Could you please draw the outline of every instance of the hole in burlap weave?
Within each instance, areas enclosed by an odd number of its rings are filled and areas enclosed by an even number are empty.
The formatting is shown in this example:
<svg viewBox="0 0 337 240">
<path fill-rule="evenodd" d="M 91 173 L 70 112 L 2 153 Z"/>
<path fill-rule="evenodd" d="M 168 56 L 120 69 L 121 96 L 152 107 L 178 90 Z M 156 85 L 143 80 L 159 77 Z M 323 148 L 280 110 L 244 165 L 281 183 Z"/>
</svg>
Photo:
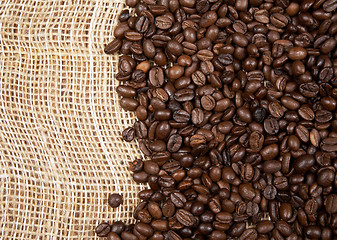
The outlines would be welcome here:
<svg viewBox="0 0 337 240">
<path fill-rule="evenodd" d="M 0 239 L 95 239 L 94 227 L 103 221 L 122 220 L 128 222 L 132 221 L 131 213 L 138 201 L 137 193 L 143 186 L 133 183 L 127 164 L 139 155 L 136 142 L 130 144 L 122 141 L 120 132 L 134 122 L 134 115 L 120 109 L 115 88 L 118 84 L 113 78 L 118 56 L 109 56 L 103 53 L 104 45 L 113 39 L 113 30 L 118 14 L 124 7 L 121 0 L 71 0 L 67 1 L 39 0 L 0 0 L 0 185 L 1 189 L 0 204 Z M 107 203 L 107 197 L 110 192 L 123 193 L 125 203 L 117 209 L 110 208 Z"/>
</svg>

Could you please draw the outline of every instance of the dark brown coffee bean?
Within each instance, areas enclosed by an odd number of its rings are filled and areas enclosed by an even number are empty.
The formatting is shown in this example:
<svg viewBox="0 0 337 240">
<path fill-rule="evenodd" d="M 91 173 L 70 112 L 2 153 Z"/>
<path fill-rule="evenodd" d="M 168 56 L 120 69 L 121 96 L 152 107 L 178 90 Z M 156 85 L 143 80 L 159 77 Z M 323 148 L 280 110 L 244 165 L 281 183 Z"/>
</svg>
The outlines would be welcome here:
<svg viewBox="0 0 337 240">
<path fill-rule="evenodd" d="M 255 196 L 255 191 L 251 185 L 247 183 L 244 183 L 239 186 L 239 192 L 241 196 L 245 199 L 249 200 L 250 202 Z"/>
<path fill-rule="evenodd" d="M 214 24 L 216 21 L 218 17 L 215 11 L 207 11 L 209 12 L 205 12 L 201 17 L 199 24 L 200 27 L 205 28 L 210 26 Z"/>
<path fill-rule="evenodd" d="M 277 190 L 273 185 L 269 185 L 264 189 L 263 193 L 264 197 L 268 200 L 270 200 L 275 199 L 275 198 L 277 194 Z"/>
<path fill-rule="evenodd" d="M 130 111 L 135 111 L 137 108 L 139 104 L 140 103 L 136 100 L 131 98 L 122 98 L 120 101 L 120 106 L 124 109 Z"/>
<path fill-rule="evenodd" d="M 119 207 L 120 205 L 123 201 L 123 199 L 121 195 L 119 194 L 110 194 L 108 200 L 108 204 L 109 202 L 110 207 L 115 208 Z"/>
<path fill-rule="evenodd" d="M 135 135 L 135 129 L 131 127 L 127 128 L 122 132 L 123 139 L 128 142 L 130 142 L 134 139 Z"/>
<path fill-rule="evenodd" d="M 173 134 L 175 135 L 171 135 L 169 139 L 167 144 L 167 148 L 169 152 L 177 152 L 180 148 L 182 144 L 183 141 L 181 136 L 177 134 Z"/>
<path fill-rule="evenodd" d="M 337 211 L 337 196 L 336 194 L 332 194 L 328 196 L 327 197 L 325 201 L 325 208 L 327 212 L 327 213 L 332 214 L 336 213 Z"/>
<path fill-rule="evenodd" d="M 216 198 L 211 198 L 209 201 L 208 206 L 209 204 L 209 209 L 214 213 L 216 214 L 220 212 L 221 210 L 221 202 Z"/>
<path fill-rule="evenodd" d="M 293 165 L 297 173 L 304 173 L 306 172 L 314 165 L 315 161 L 314 157 L 310 155 L 302 155 L 294 161 Z"/>
<path fill-rule="evenodd" d="M 266 220 L 259 222 L 256 226 L 256 228 L 257 232 L 261 234 L 265 234 L 272 231 L 274 229 L 274 225 L 271 221 Z"/>
<path fill-rule="evenodd" d="M 323 139 L 322 143 L 321 148 L 323 151 L 332 152 L 337 151 L 337 138 L 335 137 L 330 137 L 332 138 L 327 138 Z"/>
<path fill-rule="evenodd" d="M 185 197 L 182 193 L 178 192 L 175 192 L 170 194 L 170 198 L 172 202 L 177 208 L 181 208 L 185 205 L 186 201 L 187 201 Z"/>
<path fill-rule="evenodd" d="M 198 70 L 197 72 L 196 70 L 196 72 L 192 74 L 192 80 L 197 86 L 201 86 L 205 85 L 206 81 L 206 77 L 202 72 Z"/>
<path fill-rule="evenodd" d="M 288 19 L 283 15 L 279 13 L 275 13 L 270 16 L 270 20 L 273 25 L 278 28 L 283 28 L 287 26 L 288 24 Z"/>
<path fill-rule="evenodd" d="M 246 229 L 238 239 L 241 240 L 254 240 L 258 239 L 258 234 L 256 230 L 254 229 Z"/>
<path fill-rule="evenodd" d="M 177 220 L 183 225 L 189 227 L 193 226 L 196 222 L 196 220 L 192 213 L 189 212 L 183 209 L 179 209 L 178 211 L 177 209 L 176 216 Z"/>
<path fill-rule="evenodd" d="M 165 30 L 170 28 L 171 27 L 173 23 L 171 19 L 167 16 L 164 15 L 156 17 L 155 21 L 155 25 L 157 28 Z"/>
<path fill-rule="evenodd" d="M 280 104 L 276 101 L 272 101 L 274 102 L 270 102 L 268 106 L 269 112 L 271 115 L 277 119 L 281 118 L 284 114 L 284 110 Z"/>
<path fill-rule="evenodd" d="M 306 105 L 302 105 L 298 110 L 298 113 L 304 120 L 311 121 L 314 119 L 315 115 L 313 111 L 310 107 Z"/>
<path fill-rule="evenodd" d="M 162 212 L 163 210 L 163 215 L 166 217 L 172 217 L 174 215 L 175 211 L 175 206 L 172 202 L 171 200 L 167 200 L 167 201 L 163 203 Z"/>
<path fill-rule="evenodd" d="M 300 89 L 301 94 L 303 94 L 303 96 L 308 97 L 315 97 L 317 94 L 319 90 L 319 86 L 315 83 L 314 82 L 310 82 L 308 83 L 304 83 L 299 86 L 299 91 Z"/>
<path fill-rule="evenodd" d="M 205 49 L 201 49 L 203 50 L 199 50 L 197 53 L 197 56 L 200 61 L 210 61 L 212 60 L 214 55 L 212 51 Z"/>
<path fill-rule="evenodd" d="M 234 21 L 233 25 L 233 29 L 237 32 L 243 34 L 245 34 L 246 33 L 248 29 L 247 30 L 247 26 L 243 21 L 239 20 L 235 20 L 237 21 Z"/>
<path fill-rule="evenodd" d="M 204 109 L 208 111 L 210 111 L 215 108 L 216 103 L 213 97 L 209 95 L 206 95 L 201 98 L 201 104 Z"/>
<path fill-rule="evenodd" d="M 182 240 L 182 238 L 175 232 L 171 230 L 169 230 L 167 236 L 168 234 L 168 239 L 171 240 Z"/>
<path fill-rule="evenodd" d="M 104 52 L 107 54 L 113 54 L 117 52 L 121 47 L 122 45 L 122 41 L 119 39 L 117 38 L 112 41 L 104 48 Z"/>
<path fill-rule="evenodd" d="M 175 100 L 179 102 L 184 102 L 192 100 L 195 96 L 195 92 L 191 89 L 180 89 L 182 90 L 178 90 L 174 95 Z"/>
<path fill-rule="evenodd" d="M 329 12 L 333 12 L 337 7 L 337 2 L 334 0 L 328 0 L 323 3 L 323 7 L 324 11 Z"/>
<path fill-rule="evenodd" d="M 264 10 L 259 10 L 254 13 L 254 16 L 255 20 L 261 23 L 267 24 L 268 22 L 269 24 L 269 14 L 267 10 L 263 9 Z"/>
<path fill-rule="evenodd" d="M 101 237 L 105 237 L 110 233 L 111 229 L 111 228 L 110 224 L 106 223 L 102 223 L 96 227 L 95 231 L 97 235 L 97 236 Z"/>
<path fill-rule="evenodd" d="M 263 163 L 263 171 L 266 173 L 274 173 L 281 170 L 281 162 L 280 162 L 276 160 L 268 160 Z"/>
<path fill-rule="evenodd" d="M 315 113 L 315 120 L 319 123 L 326 123 L 332 120 L 332 113 L 326 110 L 320 110 Z"/>
<path fill-rule="evenodd" d="M 249 138 L 249 144 L 251 148 L 254 152 L 257 152 L 261 150 L 263 146 L 264 141 L 264 137 L 262 133 L 257 131 L 253 131 L 255 132 L 252 132 Z"/>
<path fill-rule="evenodd" d="M 138 238 L 137 236 L 129 232 L 124 231 L 121 235 L 121 238 L 124 240 L 137 240 Z"/>
<path fill-rule="evenodd" d="M 164 74 L 162 69 L 158 67 L 155 67 L 151 69 L 149 73 L 149 81 L 152 86 L 157 87 L 161 87 L 164 83 Z"/>
<path fill-rule="evenodd" d="M 307 128 L 302 125 L 298 125 L 295 129 L 295 132 L 298 137 L 299 138 L 301 142 L 308 142 L 309 140 L 309 132 Z"/>
<path fill-rule="evenodd" d="M 118 234 L 114 233 L 115 232 L 110 232 L 107 236 L 107 240 L 121 240 L 121 239 Z"/>
<path fill-rule="evenodd" d="M 196 125 L 200 125 L 204 120 L 204 114 L 203 110 L 199 108 L 195 108 L 194 110 L 193 108 L 191 115 L 191 119 L 192 123 Z"/>
<path fill-rule="evenodd" d="M 140 16 L 136 23 L 135 27 L 137 31 L 141 33 L 145 33 L 148 29 L 150 24 L 150 21 L 148 17 L 144 16 Z"/>
<path fill-rule="evenodd" d="M 136 42 L 142 39 L 143 37 L 144 36 L 140 33 L 135 31 L 129 30 L 128 30 L 124 32 L 124 35 L 125 39 L 126 39 L 132 42 Z"/>
</svg>

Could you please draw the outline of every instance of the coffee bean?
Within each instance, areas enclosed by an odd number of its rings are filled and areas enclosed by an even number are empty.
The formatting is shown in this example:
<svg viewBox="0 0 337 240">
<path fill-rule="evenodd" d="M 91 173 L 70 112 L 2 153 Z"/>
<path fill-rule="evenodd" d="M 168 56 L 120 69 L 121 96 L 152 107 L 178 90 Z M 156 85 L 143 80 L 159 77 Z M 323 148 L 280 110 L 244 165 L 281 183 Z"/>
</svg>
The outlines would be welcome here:
<svg viewBox="0 0 337 240">
<path fill-rule="evenodd" d="M 254 240 L 258 239 L 258 234 L 256 230 L 254 229 L 246 229 L 238 239 L 241 240 L 246 240 L 250 239 Z"/>
<path fill-rule="evenodd" d="M 298 114 L 305 120 L 310 121 L 314 119 L 315 115 L 315 114 L 312 109 L 308 106 L 306 105 L 302 105 L 298 110 Z"/>
<path fill-rule="evenodd" d="M 122 41 L 119 39 L 117 38 L 112 41 L 104 48 L 104 52 L 107 54 L 113 54 L 117 52 L 121 47 L 122 45 Z"/>
<path fill-rule="evenodd" d="M 137 236 L 129 232 L 124 231 L 121 235 L 121 238 L 124 240 L 137 240 L 138 238 Z"/>
<path fill-rule="evenodd" d="M 182 90 L 178 90 L 174 95 L 175 100 L 179 102 L 184 102 L 192 100 L 195 96 L 195 94 L 193 90 L 191 89 L 180 89 Z"/>
<path fill-rule="evenodd" d="M 154 67 L 156 68 L 152 68 L 149 73 L 149 81 L 152 86 L 157 87 L 161 87 L 164 83 L 164 74 L 162 69 L 158 67 Z"/>
<path fill-rule="evenodd" d="M 135 31 L 129 30 L 128 30 L 124 32 L 124 35 L 125 39 L 130 40 L 128 41 L 135 42 L 140 41 L 143 37 L 144 36 L 140 33 Z"/>
<path fill-rule="evenodd" d="M 284 110 L 280 104 L 281 103 L 279 103 L 275 101 L 274 101 L 270 103 L 269 103 L 268 107 L 269 111 L 270 114 L 277 119 L 281 118 L 284 114 Z"/>
<path fill-rule="evenodd" d="M 182 238 L 175 232 L 171 230 L 169 231 L 168 232 L 168 239 L 171 240 L 182 240 Z"/>
<path fill-rule="evenodd" d="M 233 29 L 237 32 L 243 34 L 245 34 L 246 33 L 248 29 L 246 24 L 242 21 L 241 20 L 238 20 L 234 21 L 233 25 Z"/>
<path fill-rule="evenodd" d="M 131 111 L 135 111 L 137 108 L 139 104 L 140 103 L 136 100 L 131 98 L 122 98 L 120 101 L 120 106 L 125 110 Z"/>
<path fill-rule="evenodd" d="M 332 152 L 337 151 L 337 138 L 333 137 L 335 138 L 330 137 L 332 138 L 327 138 L 323 139 L 321 147 L 321 149 L 328 152 Z"/>
<path fill-rule="evenodd" d="M 259 222 L 256 227 L 257 232 L 261 234 L 265 234 L 272 231 L 274 229 L 274 225 L 271 221 L 265 220 L 260 222 Z"/>
<path fill-rule="evenodd" d="M 201 17 L 199 24 L 200 27 L 205 28 L 210 26 L 214 24 L 216 21 L 218 17 L 215 11 L 207 11 L 209 12 L 205 12 Z"/>
<path fill-rule="evenodd" d="M 192 213 L 189 212 L 183 209 L 178 209 L 176 213 L 176 217 L 177 219 L 182 225 L 190 227 L 194 225 L 196 222 L 196 220 Z"/>
<path fill-rule="evenodd" d="M 197 72 L 196 70 L 196 72 L 192 74 L 192 80 L 197 86 L 201 86 L 205 85 L 206 81 L 206 77 L 202 72 L 198 70 Z"/>
<path fill-rule="evenodd" d="M 263 134 L 257 131 L 253 131 L 255 132 L 252 132 L 249 138 L 249 144 L 251 148 L 254 152 L 257 152 L 261 150 L 263 146 L 264 141 L 264 137 Z"/>
<path fill-rule="evenodd" d="M 267 24 L 268 22 L 269 24 L 269 15 L 268 11 L 263 9 L 264 10 L 259 10 L 254 13 L 254 16 L 255 20 L 261 23 Z"/>
<path fill-rule="evenodd" d="M 297 173 L 304 173 L 306 172 L 314 165 L 315 161 L 314 157 L 310 155 L 302 155 L 294 161 L 293 165 Z"/>
<path fill-rule="evenodd" d="M 105 237 L 109 234 L 111 230 L 111 226 L 107 223 L 101 223 L 101 224 L 97 226 L 95 230 L 96 234 L 100 237 Z"/>
<path fill-rule="evenodd" d="M 299 86 L 300 93 L 304 95 L 302 96 L 309 97 L 315 97 L 317 94 L 319 90 L 319 86 L 315 83 L 314 82 L 310 82 L 308 83 L 304 83 Z"/>
<path fill-rule="evenodd" d="M 197 56 L 200 61 L 210 61 L 212 60 L 214 55 L 212 51 L 205 49 L 201 49 L 203 50 L 199 50 L 197 53 Z"/>
<path fill-rule="evenodd" d="M 170 28 L 171 27 L 173 23 L 171 19 L 167 16 L 161 15 L 163 16 L 160 16 L 156 17 L 155 21 L 155 25 L 157 28 L 165 30 Z"/>
<path fill-rule="evenodd" d="M 114 233 L 115 232 L 110 232 L 107 236 L 107 240 L 121 240 L 121 239 L 118 234 Z"/>
<path fill-rule="evenodd" d="M 270 200 L 275 199 L 275 198 L 277 194 L 277 190 L 273 185 L 269 185 L 264 189 L 263 193 L 264 197 L 268 200 Z"/>
<path fill-rule="evenodd" d="M 337 196 L 336 194 L 332 194 L 328 196 L 327 197 L 325 201 L 325 208 L 327 212 L 327 213 L 332 214 L 336 213 L 337 211 L 337 203 L 336 205 L 337 200 Z"/>
<path fill-rule="evenodd" d="M 288 19 L 283 15 L 279 13 L 275 13 L 270 16 L 270 20 L 273 25 L 278 28 L 283 28 L 287 26 L 288 24 Z"/>
<path fill-rule="evenodd" d="M 181 208 L 185 205 L 186 201 L 187 201 L 185 197 L 182 193 L 176 192 L 175 193 L 171 193 L 170 198 L 172 202 L 176 207 Z"/>
<path fill-rule="evenodd" d="M 336 1 L 332 0 L 328 0 L 323 3 L 323 7 L 324 11 L 329 12 L 333 12 L 335 9 L 336 11 L 337 5 Z"/>
<path fill-rule="evenodd" d="M 326 110 L 320 110 L 315 113 L 315 120 L 319 123 L 326 123 L 332 120 L 332 113 Z"/>
<path fill-rule="evenodd" d="M 110 194 L 108 200 L 109 205 L 113 208 L 115 208 L 119 207 L 119 206 L 123 201 L 123 199 L 121 195 L 117 194 Z"/>
<path fill-rule="evenodd" d="M 244 199 L 251 200 L 255 197 L 255 192 L 253 188 L 250 184 L 246 183 L 244 183 L 239 186 L 239 192 L 240 194 Z"/>
<path fill-rule="evenodd" d="M 131 127 L 127 128 L 122 132 L 123 139 L 128 142 L 130 142 L 134 139 L 135 135 L 135 129 Z"/>
</svg>

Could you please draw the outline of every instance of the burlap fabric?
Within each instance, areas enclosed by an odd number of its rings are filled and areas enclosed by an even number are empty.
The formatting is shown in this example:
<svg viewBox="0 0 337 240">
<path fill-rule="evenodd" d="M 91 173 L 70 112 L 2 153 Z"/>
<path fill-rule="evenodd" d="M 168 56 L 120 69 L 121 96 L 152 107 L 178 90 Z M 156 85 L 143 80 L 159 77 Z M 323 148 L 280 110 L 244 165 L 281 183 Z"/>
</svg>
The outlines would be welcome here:
<svg viewBox="0 0 337 240">
<path fill-rule="evenodd" d="M 129 162 L 139 155 L 136 143 L 129 144 L 122 141 L 120 136 L 123 129 L 133 123 L 135 116 L 120 109 L 115 88 L 118 83 L 113 79 L 118 57 L 105 55 L 103 51 L 104 45 L 113 39 L 113 30 L 119 12 L 125 7 L 121 0 L 0 0 L 0 188 L 0 239 L 96 239 L 93 228 L 101 222 L 119 220 L 132 221 L 131 211 L 137 202 L 137 193 L 142 187 L 134 183 L 128 169 Z M 110 208 L 107 203 L 108 194 L 114 192 L 123 193 L 125 203 L 117 209 Z"/>
</svg>

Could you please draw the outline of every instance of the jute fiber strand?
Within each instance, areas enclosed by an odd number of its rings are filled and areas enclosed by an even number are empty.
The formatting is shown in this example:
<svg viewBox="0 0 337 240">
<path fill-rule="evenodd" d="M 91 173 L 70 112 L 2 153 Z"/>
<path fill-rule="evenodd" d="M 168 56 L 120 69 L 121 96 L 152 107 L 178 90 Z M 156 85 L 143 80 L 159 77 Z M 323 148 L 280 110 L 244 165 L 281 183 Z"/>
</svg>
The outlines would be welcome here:
<svg viewBox="0 0 337 240">
<path fill-rule="evenodd" d="M 113 39 L 113 29 L 117 22 L 117 16 L 124 7 L 122 0 L 79 0 L 75 1 L 39 0 L 0 0 L 0 168 L 0 239 L 96 239 L 94 228 L 103 221 L 112 222 L 118 220 L 132 222 L 132 210 L 138 202 L 137 193 L 144 187 L 134 183 L 128 168 L 129 162 L 140 156 L 137 144 L 124 142 L 120 137 L 123 129 L 133 124 L 135 116 L 120 109 L 115 89 L 118 84 L 113 78 L 119 56 L 109 56 L 103 53 L 104 46 Z M 113 192 L 122 193 L 125 202 L 117 209 L 110 208 L 107 203 L 108 194 Z"/>
</svg>

